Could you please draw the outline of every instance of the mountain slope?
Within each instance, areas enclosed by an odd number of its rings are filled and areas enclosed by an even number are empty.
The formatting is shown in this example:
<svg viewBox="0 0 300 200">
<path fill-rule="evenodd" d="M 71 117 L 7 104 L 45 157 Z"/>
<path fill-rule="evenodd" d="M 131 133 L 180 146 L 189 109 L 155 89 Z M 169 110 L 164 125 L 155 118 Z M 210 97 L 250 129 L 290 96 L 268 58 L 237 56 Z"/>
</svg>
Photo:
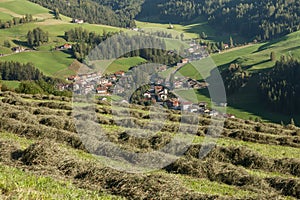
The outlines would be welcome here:
<svg viewBox="0 0 300 200">
<path fill-rule="evenodd" d="M 36 0 L 29 0 L 32 2 L 42 5 L 42 6 L 54 11 L 56 8 L 61 13 L 72 18 L 82 19 L 83 20 L 90 23 L 102 24 L 120 27 L 132 27 L 135 25 L 133 19 L 138 11 L 134 11 L 136 7 L 111 7 L 108 3 L 104 4 L 102 2 L 89 0 L 82 1 L 82 0 L 77 1 L 77 0 L 62 1 L 56 0 L 52 1 Z M 134 6 L 133 2 L 131 2 L 130 6 Z"/>
<path fill-rule="evenodd" d="M 299 11 L 300 5 L 299 1 L 295 0 L 286 1 L 282 0 L 254 0 L 247 0 L 243 1 L 233 0 L 222 1 L 218 0 L 190 0 L 186 1 L 174 0 L 158 0 L 154 1 L 150 0 L 146 0 L 139 17 L 147 19 L 155 18 L 172 23 L 179 22 L 187 23 L 199 16 L 203 16 L 208 20 L 210 25 L 222 31 L 228 31 L 232 33 L 237 33 L 245 37 L 251 38 L 255 38 L 259 40 L 266 40 L 284 35 L 300 29 L 299 23 L 300 19 L 300 15 Z"/>
</svg>

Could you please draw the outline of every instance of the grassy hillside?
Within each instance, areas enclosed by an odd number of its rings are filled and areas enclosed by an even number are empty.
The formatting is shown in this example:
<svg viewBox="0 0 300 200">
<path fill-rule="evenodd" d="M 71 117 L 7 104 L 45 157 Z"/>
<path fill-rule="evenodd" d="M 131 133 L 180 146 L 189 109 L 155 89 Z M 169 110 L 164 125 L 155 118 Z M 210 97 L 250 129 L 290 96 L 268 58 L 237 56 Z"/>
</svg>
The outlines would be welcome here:
<svg viewBox="0 0 300 200">
<path fill-rule="evenodd" d="M 111 74 L 121 70 L 126 71 L 128 71 L 131 67 L 140 65 L 142 63 L 146 62 L 146 60 L 140 57 L 135 57 L 131 58 L 121 58 L 116 60 L 111 64 L 110 65 L 104 73 Z"/>
<path fill-rule="evenodd" d="M 230 119 L 226 120 L 221 136 L 217 139 L 217 146 L 203 159 L 197 158 L 201 146 L 209 145 L 203 143 L 206 130 L 210 126 L 211 118 L 204 116 L 199 116 L 198 130 L 193 143 L 185 154 L 174 163 L 160 170 L 143 174 L 131 174 L 106 167 L 104 163 L 87 153 L 76 131 L 72 115 L 72 99 L 51 96 L 29 95 L 19 95 L 12 93 L 0 93 L 1 116 L 0 125 L 0 176 L 4 181 L 0 182 L 0 188 L 3 197 L 14 197 L 15 191 L 19 191 L 22 198 L 26 198 L 30 195 L 31 199 L 48 198 L 58 195 L 63 199 L 88 197 L 92 199 L 110 197 L 114 195 L 130 199 L 138 199 L 142 198 L 153 199 L 169 198 L 224 199 L 295 199 L 300 198 L 299 186 L 300 182 L 299 175 L 299 145 L 300 129 L 294 126 L 284 126 L 273 124 L 266 124 L 236 119 Z M 137 152 L 151 151 L 164 146 L 174 134 L 179 127 L 180 117 L 179 113 L 170 112 L 166 120 L 161 122 L 163 126 L 158 135 L 154 135 L 147 138 L 136 138 L 130 135 L 126 135 L 132 128 L 116 125 L 111 119 L 122 120 L 110 113 L 112 108 L 107 102 L 99 102 L 96 106 L 99 122 L 107 133 L 110 139 L 125 149 Z M 140 124 L 147 122 L 149 114 L 142 106 L 132 106 L 133 115 L 131 119 Z M 15 173 L 6 173 L 11 170 Z M 28 194 L 22 191 L 31 191 Z M 117 109 L 123 111 L 123 107 Z"/>
<path fill-rule="evenodd" d="M 44 15 L 49 13 L 49 10 L 40 6 L 38 6 L 35 4 L 25 0 L 1 0 L 0 3 L 0 7 L 6 9 L 19 15 L 32 14 L 33 16 L 40 15 L 44 14 Z M 19 5 L 22 4 L 22 6 Z M 3 12 L 5 12 L 4 10 Z"/>
<path fill-rule="evenodd" d="M 75 59 L 67 52 L 57 51 L 53 52 L 49 49 L 65 43 L 63 38 L 64 32 L 75 27 L 80 27 L 99 33 L 111 31 L 119 31 L 119 28 L 101 25 L 85 24 L 74 24 L 70 23 L 70 18 L 62 16 L 62 20 L 54 20 L 52 15 L 49 10 L 25 0 L 2 0 L 0 3 L 0 10 L 4 18 L 15 16 L 20 16 L 26 13 L 31 13 L 40 21 L 16 26 L 9 29 L 4 29 L 0 31 L 0 53 L 10 54 L 11 50 L 2 45 L 4 41 L 8 39 L 12 46 L 26 45 L 26 35 L 29 30 L 39 27 L 50 33 L 50 43 L 42 46 L 38 48 L 38 52 L 28 52 L 8 55 L 0 58 L 0 61 L 7 61 L 11 60 L 23 62 L 32 62 L 45 74 L 62 78 L 67 77 L 75 72 L 68 68 Z M 230 49 L 219 54 L 215 54 L 211 57 L 217 66 L 221 69 L 228 66 L 232 62 L 237 62 L 246 69 L 251 72 L 258 73 L 273 66 L 274 62 L 269 60 L 271 51 L 275 52 L 277 59 L 282 55 L 292 56 L 296 58 L 300 58 L 300 49 L 298 44 L 299 32 L 295 32 L 280 39 L 264 43 L 252 44 L 246 46 Z M 228 97 L 229 106 L 227 111 L 243 119 L 254 118 L 259 118 L 266 121 L 288 123 L 292 117 L 296 119 L 296 123 L 300 123 L 300 116 L 289 116 L 271 113 L 265 109 L 265 105 L 260 103 L 256 90 L 257 77 L 255 75 L 246 87 L 243 88 L 234 95 Z M 168 29 L 169 23 L 153 23 L 137 21 L 137 26 L 147 32 L 166 31 L 178 36 L 178 33 L 184 33 L 184 39 L 196 38 L 203 31 L 209 36 L 208 40 L 215 41 L 224 41 L 228 40 L 230 35 L 219 31 L 207 25 L 206 21 L 200 20 L 201 23 L 196 24 L 192 21 L 188 24 L 173 24 L 174 30 Z M 126 70 L 133 65 L 139 64 L 141 58 L 131 58 L 123 60 L 119 60 L 113 63 L 108 71 L 112 72 L 120 70 Z M 185 76 L 200 80 L 204 77 L 198 73 L 191 65 L 187 65 L 178 72 Z M 179 49 L 182 44 L 171 39 L 166 39 L 168 49 Z M 209 100 L 209 96 L 207 91 L 199 91 L 198 96 L 199 101 Z M 233 41 L 243 41 L 243 38 L 233 35 Z M 204 68 L 209 60 L 205 59 L 200 63 Z M 188 94 L 191 91 L 180 91 L 184 94 Z"/>
<path fill-rule="evenodd" d="M 236 62 L 253 74 L 252 77 L 247 85 L 234 94 L 227 97 L 229 105 L 227 112 L 231 113 L 240 118 L 246 119 L 253 118 L 257 118 L 268 121 L 279 123 L 282 121 L 287 124 L 293 117 L 298 125 L 300 122 L 300 115 L 295 115 L 291 116 L 277 113 L 273 113 L 267 110 L 265 105 L 261 102 L 256 90 L 258 79 L 258 74 L 274 66 L 275 62 L 270 60 L 270 56 L 271 52 L 275 52 L 276 58 L 279 59 L 282 55 L 291 56 L 296 59 L 300 59 L 300 51 L 298 43 L 300 32 L 296 32 L 283 37 L 283 38 L 264 43 L 252 44 L 246 46 L 233 48 L 220 54 L 214 54 L 208 59 L 204 59 L 196 63 L 195 66 L 206 67 L 211 59 L 212 59 L 217 67 L 221 70 L 229 66 L 231 62 Z M 200 75 L 194 67 L 190 65 L 187 65 L 178 72 L 183 75 L 201 80 L 203 76 L 208 77 L 207 75 Z M 208 100 L 209 94 L 205 89 L 198 92 L 198 99 L 203 100 Z M 186 93 L 188 91 L 182 91 Z"/>
<path fill-rule="evenodd" d="M 223 42 L 228 44 L 230 36 L 232 36 L 237 43 L 243 43 L 247 40 L 246 39 L 240 36 L 236 35 L 230 35 L 230 34 L 223 31 L 219 30 L 215 27 L 209 26 L 207 20 L 206 20 L 199 17 L 185 24 L 172 24 L 174 28 L 175 29 L 168 29 L 169 25 L 169 22 L 164 22 L 154 23 L 147 21 L 136 21 L 136 25 L 140 28 L 145 30 L 146 31 L 152 31 L 163 30 L 163 31 L 171 33 L 175 36 L 183 32 L 185 36 L 185 39 L 199 38 L 199 34 L 203 32 L 208 36 L 207 41 L 216 42 L 224 41 Z"/>
<path fill-rule="evenodd" d="M 8 20 L 15 16 L 21 17 L 25 14 L 32 14 L 34 18 L 38 18 L 38 21 L 30 23 L 15 26 L 8 29 L 2 29 L 0 32 L 0 53 L 7 54 L 6 56 L 0 57 L 0 61 L 8 61 L 12 60 L 24 63 L 29 62 L 33 62 L 35 66 L 39 68 L 44 74 L 54 76 L 65 77 L 75 72 L 68 69 L 68 68 L 74 59 L 68 52 L 58 51 L 52 51 L 51 49 L 56 46 L 62 45 L 66 42 L 63 38 L 65 32 L 76 27 L 81 27 L 90 31 L 94 31 L 101 34 L 105 31 L 107 32 L 114 31 L 112 32 L 121 30 L 118 28 L 102 25 L 86 24 L 72 24 L 70 18 L 62 16 L 62 20 L 54 20 L 51 11 L 38 5 L 25 0 L 0 0 L 0 11 Z M 49 32 L 50 42 L 39 47 L 38 51 L 26 52 L 14 54 L 10 49 L 3 46 L 4 40 L 9 40 L 12 47 L 21 45 L 26 47 L 26 36 L 28 31 L 38 27 L 39 27 L 45 31 Z M 0 14 L 0 19 L 2 19 Z"/>
</svg>

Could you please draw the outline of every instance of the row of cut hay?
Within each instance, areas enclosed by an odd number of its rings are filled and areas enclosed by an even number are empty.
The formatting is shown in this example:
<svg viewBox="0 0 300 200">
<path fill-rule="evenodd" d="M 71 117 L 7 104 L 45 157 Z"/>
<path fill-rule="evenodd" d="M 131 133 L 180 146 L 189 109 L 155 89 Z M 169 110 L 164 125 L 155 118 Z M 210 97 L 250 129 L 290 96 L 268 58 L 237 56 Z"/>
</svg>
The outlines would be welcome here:
<svg viewBox="0 0 300 200">
<path fill-rule="evenodd" d="M 248 142 L 252 142 L 264 144 L 271 144 L 287 146 L 294 147 L 300 147 L 300 136 L 275 135 L 262 133 L 249 130 L 226 129 L 226 128 L 222 130 L 222 127 L 213 128 L 209 126 L 200 126 L 196 127 L 192 125 L 194 122 L 184 124 L 176 123 L 172 123 L 166 122 L 163 127 L 159 130 L 162 132 L 169 132 L 178 133 L 180 126 L 188 132 L 192 132 L 197 128 L 197 136 L 207 136 L 208 134 L 212 137 L 218 137 L 221 133 L 221 136 L 241 140 Z M 142 127 L 149 130 L 155 130 L 155 124 L 150 124 L 148 120 L 144 120 L 133 118 L 117 118 L 113 119 L 109 117 L 102 115 L 98 115 L 98 119 L 100 124 L 111 125 L 118 125 L 129 128 L 137 128 Z"/>
<path fill-rule="evenodd" d="M 0 111 L 0 115 L 4 118 L 9 118 L 20 121 L 21 122 L 27 124 L 36 125 L 40 124 L 55 128 L 57 129 L 64 130 L 71 132 L 76 132 L 74 121 L 72 118 L 64 116 L 66 114 L 65 112 L 57 111 L 53 111 L 51 116 L 48 112 L 48 115 L 34 115 L 36 114 L 40 114 L 41 112 L 46 113 L 42 111 L 44 109 L 36 108 L 38 109 L 31 107 L 27 108 L 23 106 L 14 106 L 0 103 L 2 109 Z"/>
<path fill-rule="evenodd" d="M 13 133 L 17 135 L 23 136 L 29 139 L 51 139 L 58 142 L 67 144 L 73 147 L 73 148 L 84 149 L 82 142 L 77 134 L 72 132 L 65 131 L 39 124 L 30 124 L 21 122 L 14 119 L 0 117 L 0 130 L 2 130 Z"/>
<path fill-rule="evenodd" d="M 267 124 L 259 122 L 254 122 L 247 120 L 243 121 L 245 122 L 240 122 L 240 120 L 231 119 L 227 119 L 224 124 L 224 128 L 228 129 L 232 129 L 249 130 L 266 134 L 280 135 L 284 136 L 284 135 L 288 136 L 295 135 L 295 131 L 296 132 L 300 130 L 300 129 L 298 129 L 291 128 L 277 124 Z M 299 132 L 299 136 L 300 134 L 300 132 Z"/>
<path fill-rule="evenodd" d="M 202 178 L 206 178 L 211 181 L 215 181 L 223 183 L 230 185 L 234 185 L 260 194 L 263 199 L 267 198 L 268 199 L 279 198 L 280 195 L 294 197 L 299 199 L 299 190 L 300 192 L 299 183 L 300 183 L 299 179 L 283 179 L 279 177 L 273 178 L 265 178 L 265 179 L 250 175 L 242 167 L 238 167 L 228 163 L 219 162 L 213 159 L 207 159 L 204 161 L 190 157 L 183 157 L 165 168 L 169 173 L 182 174 L 188 175 L 193 177 Z M 282 184 L 278 183 L 280 179 Z M 291 183 L 293 184 L 287 184 L 287 182 Z M 275 179 L 274 183 L 272 181 Z"/>
<path fill-rule="evenodd" d="M 34 107 L 47 107 L 53 109 L 70 110 L 72 110 L 73 109 L 71 105 L 68 103 L 61 102 L 47 101 L 38 101 L 40 102 L 32 101 L 27 101 L 23 99 L 18 96 L 14 97 L 10 96 L 11 97 L 6 97 L 2 98 L 2 102 L 8 104 L 21 106 Z"/>
<path fill-rule="evenodd" d="M 35 95 L 29 94 L 18 94 L 10 91 L 6 91 L 4 92 L 0 92 L 0 97 L 15 97 L 17 96 L 24 99 L 35 100 L 45 100 L 60 101 L 71 102 L 71 99 L 69 97 L 61 96 L 48 95 L 38 94 L 33 94 Z"/>
<path fill-rule="evenodd" d="M 286 196 L 290 196 L 300 199 L 300 180 L 298 179 L 284 178 L 278 177 L 274 177 L 272 178 L 266 178 L 266 180 L 271 186 L 277 190 L 282 194 Z"/>
<path fill-rule="evenodd" d="M 258 169 L 271 172 L 278 172 L 284 174 L 289 174 L 295 176 L 300 177 L 300 160 L 298 159 L 287 158 L 281 159 L 274 159 L 263 156 L 252 150 L 248 148 L 240 146 L 238 147 L 220 147 L 218 146 L 213 149 L 209 153 L 204 159 L 213 159 L 219 162 L 223 162 L 230 163 L 234 165 L 241 166 L 251 169 Z M 189 148 L 185 155 L 191 156 L 197 158 L 199 157 L 200 149 L 204 146 L 196 144 Z"/>
<path fill-rule="evenodd" d="M 122 196 L 131 199 L 168 199 L 171 197 L 177 199 L 218 199 L 223 200 L 230 199 L 216 195 L 201 194 L 188 189 L 182 185 L 180 181 L 175 175 L 162 173 L 142 174 L 133 174 L 122 172 L 109 168 L 105 167 L 98 163 L 82 160 L 75 157 L 66 150 L 61 148 L 59 145 L 49 141 L 41 141 L 30 146 L 22 152 L 19 152 L 20 155 L 14 161 L 19 167 L 35 171 L 35 173 L 41 173 L 44 175 L 59 177 L 72 180 L 76 184 L 83 188 L 107 192 L 108 193 Z M 4 149 L 8 144 L 3 144 L 0 149 Z M 11 152 L 12 155 L 15 152 Z M 233 199 L 237 198 L 229 198 Z"/>
<path fill-rule="evenodd" d="M 286 146 L 295 147 L 300 147 L 300 136 L 277 136 L 269 134 L 265 134 L 257 132 L 246 130 L 225 130 L 222 134 L 223 136 L 240 140 L 248 142 L 252 142 L 264 144 L 270 144 Z"/>
<path fill-rule="evenodd" d="M 284 127 L 280 125 L 276 124 L 270 124 L 254 122 L 249 120 L 233 119 L 226 119 L 224 126 L 227 129 L 231 129 L 252 130 L 257 132 L 266 133 L 277 135 L 290 135 L 294 136 L 300 134 L 299 128 L 293 127 Z M 21 99 L 24 98 L 29 99 L 48 100 L 46 101 L 42 101 L 32 102 L 34 106 L 48 107 L 52 109 L 63 109 L 72 110 L 72 106 L 62 102 L 70 102 L 70 99 L 66 97 L 58 97 L 51 95 L 50 96 L 44 95 L 32 95 L 18 94 L 11 92 L 4 92 L 0 94 L 1 97 L 7 97 L 3 101 L 11 104 L 28 105 L 28 103 Z M 137 105 L 130 105 L 130 109 L 135 109 L 130 111 L 130 116 L 139 119 L 150 119 L 150 115 L 143 111 L 149 111 L 149 108 Z M 103 114 L 112 114 L 112 108 L 109 102 L 97 101 L 98 105 L 96 112 Z M 171 121 L 178 122 L 180 121 L 180 116 L 177 115 L 180 114 L 180 111 L 167 110 L 168 119 Z M 210 118 L 211 117 L 199 116 L 199 122 L 200 126 L 209 125 L 213 122 Z M 113 105 L 116 106 L 120 106 L 120 110 L 122 108 L 128 109 L 128 105 L 121 105 Z"/>
</svg>

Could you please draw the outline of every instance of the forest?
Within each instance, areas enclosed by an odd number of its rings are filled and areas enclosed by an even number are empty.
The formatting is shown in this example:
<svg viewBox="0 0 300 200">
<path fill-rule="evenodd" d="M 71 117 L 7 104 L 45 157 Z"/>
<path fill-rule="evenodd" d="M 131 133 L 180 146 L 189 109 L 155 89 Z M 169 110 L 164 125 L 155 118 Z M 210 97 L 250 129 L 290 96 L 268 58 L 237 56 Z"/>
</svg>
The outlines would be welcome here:
<svg viewBox="0 0 300 200">
<path fill-rule="evenodd" d="M 151 36 L 143 34 L 130 36 L 130 35 L 121 32 L 117 35 L 114 33 L 109 32 L 105 32 L 101 35 L 81 28 L 80 27 L 65 32 L 65 39 L 69 42 L 76 42 L 72 46 L 73 56 L 78 60 L 82 62 L 89 54 L 89 60 L 110 59 L 122 57 L 132 57 L 139 56 L 151 62 L 172 65 L 178 63 L 181 58 L 176 54 L 168 54 L 164 40 Z M 108 42 L 104 42 L 108 38 L 110 38 Z M 146 48 L 148 47 L 157 47 L 155 48 Z"/>
<path fill-rule="evenodd" d="M 47 43 L 49 40 L 49 33 L 44 31 L 40 28 L 39 27 L 32 30 L 33 31 L 29 30 L 28 32 L 27 35 L 27 44 L 30 46 L 39 46 L 43 43 Z"/>
<path fill-rule="evenodd" d="M 103 24 L 121 27 L 136 27 L 134 19 L 145 19 L 154 18 L 164 22 L 179 23 L 188 23 L 193 20 L 196 22 L 199 16 L 207 20 L 210 25 L 217 27 L 221 30 L 232 33 L 237 33 L 251 39 L 255 39 L 259 41 L 272 39 L 295 31 L 300 30 L 300 13 L 300 2 L 296 0 L 247 0 L 243 1 L 231 0 L 188 0 L 184 1 L 180 0 L 137 0 L 139 1 L 128 0 L 124 1 L 120 0 L 67 0 L 62 1 L 56 0 L 29 0 L 52 10 L 56 16 L 59 12 L 70 17 L 82 19 L 87 22 L 92 23 Z"/>
<path fill-rule="evenodd" d="M 138 17 L 141 18 L 156 17 L 163 21 L 174 23 L 186 23 L 201 16 L 208 20 L 209 24 L 219 28 L 221 30 L 239 34 L 249 38 L 260 40 L 266 40 L 274 38 L 299 30 L 300 17 L 299 12 L 300 2 L 295 0 L 262 0 L 247 0 L 243 1 L 231 0 L 189 0 L 185 1 L 179 0 L 171 0 L 167 1 L 161 0 L 150 2 L 150 0 L 142 6 L 142 10 Z M 154 12 L 150 11 L 157 10 Z"/>
<path fill-rule="evenodd" d="M 63 0 L 64 1 L 58 0 L 29 0 L 32 2 L 36 3 L 54 11 L 54 13 L 60 13 L 67 16 L 78 19 L 81 19 L 89 23 L 102 24 L 120 27 L 132 27 L 136 25 L 133 19 L 139 11 L 139 6 L 135 6 L 134 1 L 123 2 L 119 0 L 111 1 L 91 0 L 67 0 L 69 1 Z M 112 5 L 113 7 L 115 10 L 112 9 Z M 109 3 L 114 2 L 116 3 Z M 113 6 L 118 5 L 120 6 Z"/>
<path fill-rule="evenodd" d="M 68 91 L 57 91 L 56 85 L 63 82 L 63 80 L 51 77 L 46 76 L 35 67 L 32 63 L 28 63 L 24 64 L 17 62 L 12 61 L 8 62 L 0 62 L 0 80 L 21 81 L 19 87 L 15 90 L 20 93 L 33 94 L 52 94 L 60 96 L 70 96 L 72 92 Z M 8 90 L 5 84 L 0 82 L 0 85 L 3 91 Z"/>
<path fill-rule="evenodd" d="M 282 57 L 280 61 L 277 61 L 275 65 L 267 74 L 261 75 L 261 80 L 259 86 L 259 91 L 262 98 L 266 104 L 270 106 L 273 111 L 281 112 L 289 114 L 299 114 L 300 112 L 300 62 L 291 58 Z"/>
<path fill-rule="evenodd" d="M 80 28 L 75 28 L 68 31 L 66 31 L 64 36 L 67 42 L 74 42 L 76 43 L 72 45 L 72 50 L 75 58 L 80 61 L 83 61 L 85 57 L 89 54 L 89 52 L 102 42 L 113 35 L 115 33 L 108 32 L 108 33 L 104 31 L 102 35 L 91 32 L 82 28 L 83 27 L 78 27 Z"/>
<path fill-rule="evenodd" d="M 250 76 L 249 72 L 245 70 L 243 70 L 241 66 L 240 66 L 236 63 L 232 63 L 229 67 L 222 72 L 222 76 L 224 81 L 224 83 L 227 94 L 231 94 L 237 91 L 247 83 Z"/>
<path fill-rule="evenodd" d="M 16 80 L 20 81 L 25 80 L 37 80 L 42 79 L 44 75 L 31 63 L 22 64 L 18 62 L 15 62 L 12 61 L 8 62 L 0 62 L 0 73 L 1 71 L 0 78 L 3 80 Z"/>
</svg>

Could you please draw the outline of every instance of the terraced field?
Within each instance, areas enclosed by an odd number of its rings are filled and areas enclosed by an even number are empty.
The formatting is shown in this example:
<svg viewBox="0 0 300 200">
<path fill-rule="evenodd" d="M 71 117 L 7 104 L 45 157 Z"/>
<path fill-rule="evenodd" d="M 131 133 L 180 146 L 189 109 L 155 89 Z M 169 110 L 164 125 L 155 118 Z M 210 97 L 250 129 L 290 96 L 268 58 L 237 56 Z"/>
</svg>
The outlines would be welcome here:
<svg viewBox="0 0 300 200">
<path fill-rule="evenodd" d="M 55 198 L 59 195 L 60 199 L 81 198 L 98 199 L 102 198 L 159 199 L 179 198 L 184 199 L 300 199 L 300 129 L 292 125 L 285 126 L 248 121 L 237 119 L 226 119 L 220 138 L 209 131 L 212 119 L 207 116 L 198 116 L 199 123 L 196 127 L 197 132 L 194 136 L 193 143 L 184 155 L 179 157 L 177 161 L 159 170 L 142 174 L 134 174 L 123 172 L 107 167 L 102 161 L 88 153 L 76 130 L 73 115 L 71 98 L 36 95 L 25 95 L 6 92 L 0 94 L 0 131 L 0 171 L 12 170 L 18 174 L 11 179 L 8 174 L 0 172 L 0 176 L 12 181 L 0 181 L 0 195 L 4 197 L 27 199 Z M 96 101 L 96 114 L 98 122 L 107 133 L 109 139 L 121 148 L 137 152 L 149 152 L 159 149 L 169 142 L 181 126 L 185 126 L 185 122 L 180 122 L 180 113 L 176 111 L 168 111 L 166 120 L 158 133 L 147 138 L 134 137 L 129 133 L 139 128 L 131 124 L 143 126 L 149 124 L 150 117 L 148 108 L 132 105 L 130 118 L 115 117 L 111 106 L 108 102 Z M 217 140 L 216 145 L 205 158 L 199 159 L 200 148 L 208 148 L 212 143 L 202 143 L 208 134 Z M 116 110 L 123 112 L 124 108 L 121 104 Z M 53 188 L 58 188 L 58 194 L 53 194 Z M 148 130 L 154 128 L 150 126 L 144 126 Z M 105 147 L 99 147 L 99 151 L 104 151 Z M 15 182 L 19 182 L 22 186 L 16 186 Z M 61 185 L 68 185 L 63 190 Z"/>
</svg>

